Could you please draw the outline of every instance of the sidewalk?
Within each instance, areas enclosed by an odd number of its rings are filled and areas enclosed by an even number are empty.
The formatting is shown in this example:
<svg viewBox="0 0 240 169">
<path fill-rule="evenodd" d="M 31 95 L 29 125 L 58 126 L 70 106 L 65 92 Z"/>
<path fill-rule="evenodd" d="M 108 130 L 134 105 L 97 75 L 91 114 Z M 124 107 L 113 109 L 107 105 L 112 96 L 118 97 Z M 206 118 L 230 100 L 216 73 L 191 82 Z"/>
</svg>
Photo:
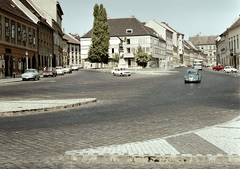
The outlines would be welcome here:
<svg viewBox="0 0 240 169">
<path fill-rule="evenodd" d="M 86 98 L 84 99 L 78 99 L 58 100 L 34 100 L 14 101 L 1 101 L 0 104 L 1 109 L 0 110 L 0 117 L 18 115 L 23 115 L 37 113 L 43 113 L 47 111 L 51 111 L 64 109 L 65 108 L 69 108 L 86 104 L 95 102 L 98 100 L 95 98 Z"/>
<path fill-rule="evenodd" d="M 100 147 L 78 150 L 69 151 L 65 152 L 65 159 L 73 161 L 86 162 L 159 162 L 164 163 L 168 162 L 197 163 L 240 163 L 240 115 L 238 117 L 229 122 L 191 132 L 183 133 L 177 135 L 139 142 L 136 142 L 119 145 L 112 145 Z"/>
</svg>

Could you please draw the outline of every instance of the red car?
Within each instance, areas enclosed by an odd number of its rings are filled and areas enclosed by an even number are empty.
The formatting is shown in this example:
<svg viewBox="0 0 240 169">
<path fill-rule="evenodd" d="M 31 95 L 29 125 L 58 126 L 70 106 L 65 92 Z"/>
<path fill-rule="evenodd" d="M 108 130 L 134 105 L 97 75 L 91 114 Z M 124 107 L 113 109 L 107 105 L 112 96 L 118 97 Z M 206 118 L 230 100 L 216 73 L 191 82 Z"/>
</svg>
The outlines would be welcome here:
<svg viewBox="0 0 240 169">
<path fill-rule="evenodd" d="M 214 67 L 211 69 L 219 71 L 220 70 L 224 69 L 224 67 L 220 65 L 218 65 Z"/>
</svg>

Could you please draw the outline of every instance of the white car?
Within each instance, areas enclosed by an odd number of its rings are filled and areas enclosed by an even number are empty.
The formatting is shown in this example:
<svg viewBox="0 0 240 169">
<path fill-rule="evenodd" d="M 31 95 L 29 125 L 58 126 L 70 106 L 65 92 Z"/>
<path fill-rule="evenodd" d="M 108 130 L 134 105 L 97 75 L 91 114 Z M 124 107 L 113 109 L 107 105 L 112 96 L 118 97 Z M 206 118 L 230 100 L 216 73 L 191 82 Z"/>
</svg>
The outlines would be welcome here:
<svg viewBox="0 0 240 169">
<path fill-rule="evenodd" d="M 64 73 L 70 73 L 68 74 L 72 73 L 72 67 L 69 65 L 63 67 Z"/>
<path fill-rule="evenodd" d="M 65 75 L 64 74 L 64 70 L 62 66 L 57 66 L 56 68 L 57 74 Z"/>
<path fill-rule="evenodd" d="M 124 68 L 116 68 L 110 72 L 115 76 L 115 75 L 124 76 L 131 76 L 131 72 L 128 71 Z"/>
<path fill-rule="evenodd" d="M 72 65 L 72 70 L 74 71 L 78 71 L 78 65 Z"/>
<path fill-rule="evenodd" d="M 231 66 L 225 66 L 225 68 L 223 70 L 224 73 L 231 73 L 229 72 L 233 73 L 233 72 L 237 73 L 237 69 L 236 69 Z"/>
</svg>

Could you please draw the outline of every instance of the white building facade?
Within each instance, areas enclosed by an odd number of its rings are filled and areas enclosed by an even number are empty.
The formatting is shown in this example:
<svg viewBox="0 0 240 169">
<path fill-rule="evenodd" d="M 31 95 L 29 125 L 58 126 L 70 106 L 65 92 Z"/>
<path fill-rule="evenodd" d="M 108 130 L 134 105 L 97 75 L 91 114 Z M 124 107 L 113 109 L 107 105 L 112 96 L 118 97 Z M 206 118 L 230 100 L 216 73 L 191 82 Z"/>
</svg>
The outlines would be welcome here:
<svg viewBox="0 0 240 169">
<path fill-rule="evenodd" d="M 176 65 L 183 62 L 184 45 L 183 44 L 184 34 L 179 33 L 170 27 L 167 23 L 163 22 L 160 24 L 155 21 L 151 20 L 149 20 L 145 25 L 150 27 L 154 29 L 166 42 L 166 55 L 163 57 L 165 61 L 165 57 L 166 59 L 167 65 L 172 66 Z"/>
<path fill-rule="evenodd" d="M 151 28 L 146 26 L 136 19 L 135 17 L 131 16 L 130 18 L 108 19 L 108 23 L 110 28 L 110 35 L 109 58 L 109 62 L 107 66 L 111 67 L 116 66 L 117 63 L 114 63 L 112 60 L 115 54 L 119 54 L 124 58 L 126 65 L 129 69 L 131 67 L 135 67 L 136 65 L 134 54 L 136 51 L 139 45 L 142 47 L 143 51 L 152 56 L 152 60 L 148 64 L 148 66 L 155 67 L 160 67 L 166 55 L 166 42 L 163 38 L 158 35 L 156 31 Z M 91 42 L 91 30 L 81 38 L 81 56 L 83 64 L 88 57 L 88 53 Z M 124 40 L 123 41 L 123 47 L 124 51 L 123 53 L 119 53 L 119 47 L 120 39 Z"/>
</svg>

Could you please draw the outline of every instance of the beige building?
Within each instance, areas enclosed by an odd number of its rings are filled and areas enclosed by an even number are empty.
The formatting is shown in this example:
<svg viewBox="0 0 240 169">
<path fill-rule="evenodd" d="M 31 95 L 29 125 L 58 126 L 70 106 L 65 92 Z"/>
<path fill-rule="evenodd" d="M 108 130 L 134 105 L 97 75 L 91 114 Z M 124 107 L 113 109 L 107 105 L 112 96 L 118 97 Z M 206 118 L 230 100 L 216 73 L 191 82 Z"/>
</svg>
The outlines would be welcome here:
<svg viewBox="0 0 240 169">
<path fill-rule="evenodd" d="M 240 46 L 239 42 L 240 34 L 240 15 L 237 20 L 224 31 L 216 40 L 217 49 L 217 53 L 218 63 L 219 63 L 225 66 L 227 65 L 232 66 L 240 70 L 240 65 L 239 67 L 240 59 Z"/>
<path fill-rule="evenodd" d="M 164 63 L 165 61 L 168 66 L 173 66 L 183 62 L 183 53 L 184 49 L 183 44 L 184 34 L 179 33 L 169 26 L 170 25 L 164 22 L 160 23 L 158 23 L 153 20 L 149 20 L 145 25 L 152 28 L 153 29 L 157 32 L 159 36 L 163 38 L 166 42 L 166 49 L 165 55 L 161 56 Z M 166 64 L 160 64 L 163 66 Z"/>
<path fill-rule="evenodd" d="M 41 0 L 30 0 L 28 1 L 33 1 L 35 4 L 41 8 L 43 13 L 45 13 L 51 18 L 51 22 L 50 24 L 52 27 L 54 31 L 53 36 L 53 46 L 54 52 L 53 50 L 53 55 L 50 55 L 51 59 L 49 60 L 52 62 L 51 64 L 53 67 L 61 65 L 63 65 L 63 43 L 62 38 L 64 34 L 63 35 L 62 28 L 62 18 L 63 12 L 62 10 L 59 2 L 55 0 L 48 0 L 47 3 L 45 1 Z"/>
<path fill-rule="evenodd" d="M 81 61 L 81 54 L 80 41 L 73 36 L 73 35 L 69 33 L 70 34 L 65 34 L 63 37 L 63 39 L 66 39 L 66 44 L 64 44 L 64 53 L 66 53 L 66 60 L 63 61 L 67 64 L 65 65 L 75 65 L 82 66 Z"/>
<path fill-rule="evenodd" d="M 189 41 L 191 42 L 199 48 L 206 56 L 206 64 L 212 65 L 216 65 L 217 64 L 216 53 L 216 46 L 215 39 L 219 36 L 200 36 L 198 33 L 197 35 L 193 37 L 189 37 Z"/>
</svg>

